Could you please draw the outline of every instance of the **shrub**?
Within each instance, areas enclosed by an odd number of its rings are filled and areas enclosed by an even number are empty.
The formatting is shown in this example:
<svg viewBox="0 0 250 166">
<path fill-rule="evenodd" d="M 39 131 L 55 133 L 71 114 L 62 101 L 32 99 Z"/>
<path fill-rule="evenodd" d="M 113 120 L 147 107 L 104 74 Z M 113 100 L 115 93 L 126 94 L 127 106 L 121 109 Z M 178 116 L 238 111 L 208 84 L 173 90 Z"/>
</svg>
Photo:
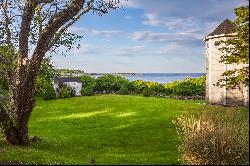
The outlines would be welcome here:
<svg viewBox="0 0 250 166">
<path fill-rule="evenodd" d="M 127 85 L 125 84 L 123 84 L 118 92 L 120 94 L 124 95 L 128 95 L 129 93 L 129 89 Z"/>
<path fill-rule="evenodd" d="M 60 84 L 59 87 L 59 98 L 70 98 L 75 96 L 75 90 L 69 86 L 64 84 Z"/>
<path fill-rule="evenodd" d="M 93 86 L 95 85 L 95 78 L 92 77 L 87 75 L 83 75 L 79 77 L 82 83 L 83 88 L 84 87 Z"/>
<path fill-rule="evenodd" d="M 188 113 L 184 114 L 178 118 L 175 122 L 177 128 L 178 134 L 182 137 L 182 142 L 180 146 L 180 150 L 182 154 L 182 158 L 187 164 L 196 165 L 248 165 L 249 163 L 249 134 L 249 125 L 248 112 L 244 112 L 239 110 L 234 110 L 229 110 L 224 111 L 220 110 L 212 111 L 207 111 Z"/>
<path fill-rule="evenodd" d="M 94 87 L 90 85 L 88 86 L 83 89 L 82 90 L 81 92 L 82 96 L 93 96 L 94 94 Z"/>
<path fill-rule="evenodd" d="M 51 100 L 56 99 L 56 94 L 51 80 L 47 79 L 46 78 L 42 76 L 38 76 L 35 83 L 35 96 L 40 97 L 41 97 L 45 100 Z"/>
<path fill-rule="evenodd" d="M 113 91 L 115 92 L 119 91 L 123 83 L 124 84 L 125 84 L 129 82 L 126 78 L 120 76 L 116 76 L 109 74 L 102 76 L 97 78 L 96 81 L 95 91 L 96 91 L 100 92 L 105 91 L 109 93 Z"/>
<path fill-rule="evenodd" d="M 94 90 L 96 85 L 95 78 L 92 77 L 87 75 L 82 75 L 84 76 L 79 77 L 82 82 L 82 87 L 81 92 L 82 96 L 93 96 L 94 94 Z"/>
<path fill-rule="evenodd" d="M 151 89 L 147 87 L 145 88 L 144 88 L 143 92 L 143 96 L 146 97 L 148 97 L 152 95 L 153 94 Z"/>
<path fill-rule="evenodd" d="M 43 100 L 51 100 L 56 99 L 56 94 L 52 83 L 50 82 L 48 85 L 47 87 L 46 85 L 45 92 L 42 96 Z"/>
<path fill-rule="evenodd" d="M 171 83 L 164 84 L 164 93 L 168 95 L 173 95 L 188 96 L 192 96 L 196 95 L 203 96 L 205 95 L 205 76 L 201 76 L 203 77 L 195 78 L 187 78 L 182 81 L 175 81 Z"/>
<path fill-rule="evenodd" d="M 132 81 L 133 87 L 134 87 L 133 91 L 136 93 L 140 94 L 144 92 L 143 91 L 147 86 L 145 81 L 141 80 L 134 80 L 136 81 Z"/>
<path fill-rule="evenodd" d="M 164 91 L 164 86 L 163 85 L 156 82 L 147 82 L 146 85 L 148 89 L 149 87 L 152 92 L 152 94 L 156 95 L 157 94 L 163 93 Z"/>
</svg>

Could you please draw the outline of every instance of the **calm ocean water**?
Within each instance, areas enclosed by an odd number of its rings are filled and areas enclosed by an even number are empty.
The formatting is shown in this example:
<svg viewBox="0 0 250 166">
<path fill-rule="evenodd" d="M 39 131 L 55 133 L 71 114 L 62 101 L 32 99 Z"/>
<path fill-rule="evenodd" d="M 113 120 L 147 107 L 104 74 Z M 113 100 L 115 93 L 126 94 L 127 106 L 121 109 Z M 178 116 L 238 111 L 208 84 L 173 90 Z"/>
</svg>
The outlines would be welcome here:
<svg viewBox="0 0 250 166">
<path fill-rule="evenodd" d="M 139 80 L 149 81 L 161 83 L 165 83 L 172 82 L 178 80 L 182 80 L 186 78 L 187 77 L 195 78 L 200 77 L 205 75 L 205 73 L 137 73 L 133 74 L 115 74 L 113 75 L 118 75 L 123 76 L 130 80 L 130 81 Z M 102 75 L 100 74 L 94 74 L 96 75 L 91 75 L 96 78 Z"/>
</svg>

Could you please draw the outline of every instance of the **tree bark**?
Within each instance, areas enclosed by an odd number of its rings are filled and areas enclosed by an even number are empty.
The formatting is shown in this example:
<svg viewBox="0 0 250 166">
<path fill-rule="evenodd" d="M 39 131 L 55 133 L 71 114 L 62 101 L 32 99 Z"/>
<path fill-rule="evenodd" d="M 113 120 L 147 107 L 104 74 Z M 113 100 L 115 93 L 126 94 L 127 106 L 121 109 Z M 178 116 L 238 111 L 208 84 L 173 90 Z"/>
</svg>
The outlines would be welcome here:
<svg viewBox="0 0 250 166">
<path fill-rule="evenodd" d="M 31 108 L 29 109 L 24 109 L 26 108 L 20 109 L 19 107 L 18 111 L 19 110 L 21 114 L 19 115 L 18 116 L 18 120 L 15 122 L 18 124 L 9 123 L 4 133 L 5 135 L 6 141 L 10 144 L 15 145 L 26 146 L 30 145 L 30 142 L 28 132 L 28 124 L 29 120 L 33 107 L 30 102 L 26 104 L 22 104 L 27 108 Z"/>
<path fill-rule="evenodd" d="M 15 145 L 19 145 L 18 130 L 15 126 L 13 126 L 9 128 L 4 132 L 6 140 L 9 144 Z"/>
<path fill-rule="evenodd" d="M 6 129 L 5 133 L 5 137 L 7 142 L 12 145 L 26 146 L 30 145 L 30 142 L 28 134 L 28 127 L 27 123 L 20 123 L 22 124 L 18 124 L 18 127 L 14 126 L 10 127 L 11 128 Z"/>
</svg>

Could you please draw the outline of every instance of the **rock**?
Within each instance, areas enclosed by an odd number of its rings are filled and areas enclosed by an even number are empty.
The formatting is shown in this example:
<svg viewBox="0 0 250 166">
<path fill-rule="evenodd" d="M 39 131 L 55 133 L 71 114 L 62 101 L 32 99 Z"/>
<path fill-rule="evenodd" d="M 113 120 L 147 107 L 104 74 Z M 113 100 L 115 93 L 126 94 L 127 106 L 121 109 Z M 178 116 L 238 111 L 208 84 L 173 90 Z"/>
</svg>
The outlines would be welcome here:
<svg viewBox="0 0 250 166">
<path fill-rule="evenodd" d="M 91 157 L 89 162 L 90 162 L 91 165 L 96 165 L 96 158 L 95 157 Z"/>
<path fill-rule="evenodd" d="M 41 138 L 37 136 L 35 136 L 30 140 L 33 142 L 37 142 L 41 141 Z"/>
</svg>

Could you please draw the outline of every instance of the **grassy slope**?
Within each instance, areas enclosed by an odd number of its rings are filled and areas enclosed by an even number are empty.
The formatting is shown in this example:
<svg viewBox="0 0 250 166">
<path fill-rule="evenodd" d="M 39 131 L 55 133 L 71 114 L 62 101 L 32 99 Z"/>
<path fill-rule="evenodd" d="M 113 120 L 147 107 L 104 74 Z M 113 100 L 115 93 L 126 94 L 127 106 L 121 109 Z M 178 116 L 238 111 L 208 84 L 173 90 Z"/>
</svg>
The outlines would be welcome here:
<svg viewBox="0 0 250 166">
<path fill-rule="evenodd" d="M 209 109 L 233 109 L 213 106 L 205 106 L 203 101 L 185 101 L 170 99 L 165 99 L 152 97 L 148 98 L 136 96 L 102 95 L 100 96 L 75 98 L 52 101 L 38 101 L 38 105 L 33 112 L 29 126 L 31 136 L 37 135 L 41 137 L 42 141 L 38 143 L 34 143 L 29 147 L 24 148 L 20 147 L 14 147 L 6 145 L 0 137 L 0 148 L 0 160 L 24 161 L 24 162 L 40 164 L 89 164 L 90 157 L 95 157 L 98 164 L 179 164 L 178 159 L 177 140 L 172 120 L 185 111 Z"/>
</svg>

